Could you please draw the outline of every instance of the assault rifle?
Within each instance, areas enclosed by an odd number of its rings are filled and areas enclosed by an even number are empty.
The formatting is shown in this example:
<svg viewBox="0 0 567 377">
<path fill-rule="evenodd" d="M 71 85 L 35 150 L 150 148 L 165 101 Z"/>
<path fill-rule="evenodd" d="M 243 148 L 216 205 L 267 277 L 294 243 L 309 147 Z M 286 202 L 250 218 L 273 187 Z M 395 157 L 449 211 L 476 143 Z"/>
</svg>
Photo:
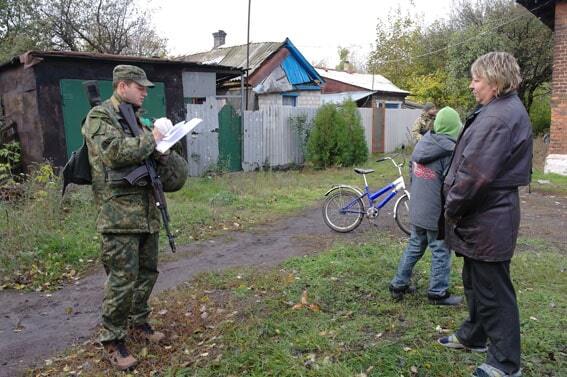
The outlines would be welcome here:
<svg viewBox="0 0 567 377">
<path fill-rule="evenodd" d="M 143 176 L 147 174 L 149 182 L 151 184 L 156 207 L 160 210 L 166 232 L 172 252 L 176 253 L 176 247 L 174 238 L 169 228 L 169 223 L 170 219 L 168 214 L 166 201 L 162 183 L 156 169 L 155 162 L 152 158 L 147 158 L 142 162 Z M 126 122 L 130 130 L 135 137 L 140 136 L 140 131 L 134 110 L 131 104 L 125 103 L 119 104 L 119 111 Z"/>
</svg>

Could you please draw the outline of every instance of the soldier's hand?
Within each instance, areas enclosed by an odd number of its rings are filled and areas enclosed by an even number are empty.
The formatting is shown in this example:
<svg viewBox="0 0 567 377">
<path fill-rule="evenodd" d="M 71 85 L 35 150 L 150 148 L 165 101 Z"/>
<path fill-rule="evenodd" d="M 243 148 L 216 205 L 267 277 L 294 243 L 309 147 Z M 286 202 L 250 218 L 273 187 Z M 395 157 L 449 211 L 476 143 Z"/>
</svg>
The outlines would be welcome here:
<svg viewBox="0 0 567 377">
<path fill-rule="evenodd" d="M 162 135 L 166 135 L 172 128 L 173 126 L 172 121 L 165 117 L 163 117 L 156 120 L 155 120 L 154 124 L 154 128 L 158 129 Z"/>
<path fill-rule="evenodd" d="M 164 136 L 157 127 L 154 127 L 152 131 L 153 136 L 156 142 L 156 143 L 162 140 Z"/>
</svg>

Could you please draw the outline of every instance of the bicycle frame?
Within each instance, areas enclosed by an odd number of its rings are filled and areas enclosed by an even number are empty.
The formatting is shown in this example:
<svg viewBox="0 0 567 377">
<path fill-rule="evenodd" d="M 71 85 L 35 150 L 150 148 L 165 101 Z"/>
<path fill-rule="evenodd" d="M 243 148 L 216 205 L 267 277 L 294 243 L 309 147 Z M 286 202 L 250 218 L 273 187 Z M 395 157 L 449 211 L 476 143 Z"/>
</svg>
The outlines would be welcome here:
<svg viewBox="0 0 567 377">
<path fill-rule="evenodd" d="M 358 213 L 355 211 L 350 210 L 351 206 L 359 199 L 368 198 L 368 208 L 374 208 L 381 209 L 401 191 L 405 191 L 405 182 L 401 169 L 404 163 L 398 164 L 390 157 L 384 157 L 377 162 L 390 160 L 398 170 L 399 176 L 397 179 L 375 192 L 371 192 L 368 185 L 366 174 L 362 174 L 365 185 L 363 192 L 355 187 L 349 186 L 342 186 L 334 187 L 325 194 L 326 195 L 335 189 L 343 187 L 351 189 L 358 193 L 360 196 L 349 203 L 341 209 L 341 213 Z M 379 202 L 377 206 L 374 205 L 375 200 L 389 191 L 390 192 L 383 200 Z"/>
<path fill-rule="evenodd" d="M 384 207 L 390 200 L 396 196 L 398 192 L 405 189 L 405 182 L 403 177 L 401 176 L 397 179 L 386 186 L 382 188 L 375 192 L 371 192 L 370 193 L 365 173 L 363 175 L 365 183 L 365 191 L 363 195 L 368 198 L 369 206 L 374 207 L 380 209 Z M 374 201 L 390 190 L 390 193 L 376 206 L 374 205 Z"/>
</svg>

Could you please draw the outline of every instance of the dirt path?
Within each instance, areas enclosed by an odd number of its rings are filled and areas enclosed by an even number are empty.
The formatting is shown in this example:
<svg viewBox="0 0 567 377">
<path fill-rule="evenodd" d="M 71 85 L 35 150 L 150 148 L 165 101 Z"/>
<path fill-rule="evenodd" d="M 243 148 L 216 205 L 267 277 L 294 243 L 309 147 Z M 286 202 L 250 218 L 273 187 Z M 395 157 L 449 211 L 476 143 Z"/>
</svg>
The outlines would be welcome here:
<svg viewBox="0 0 567 377">
<path fill-rule="evenodd" d="M 104 274 L 102 270 L 80 280 L 75 285 L 69 286 L 51 294 L 41 293 L 22 293 L 10 291 L 0 291 L 0 376 L 13 376 L 21 373 L 28 367 L 39 364 L 74 344 L 86 341 L 92 334 L 99 322 Z M 248 232 L 236 232 L 214 239 L 180 247 L 175 259 L 160 264 L 160 274 L 154 293 L 178 286 L 200 272 L 222 270 L 229 267 L 246 266 L 273 266 L 292 256 L 299 256 L 326 249 L 337 241 L 359 241 L 378 236 L 378 230 L 366 222 L 356 231 L 348 234 L 337 234 L 329 230 L 323 223 L 319 208 L 306 210 L 300 215 L 279 220 L 256 228 Z M 522 192 L 523 205 L 522 236 L 545 238 L 564 252 L 567 247 L 567 198 L 545 196 L 540 194 L 529 194 Z M 396 227 L 387 209 L 379 221 L 380 229 L 387 229 L 389 234 L 402 237 L 402 233 Z"/>
</svg>

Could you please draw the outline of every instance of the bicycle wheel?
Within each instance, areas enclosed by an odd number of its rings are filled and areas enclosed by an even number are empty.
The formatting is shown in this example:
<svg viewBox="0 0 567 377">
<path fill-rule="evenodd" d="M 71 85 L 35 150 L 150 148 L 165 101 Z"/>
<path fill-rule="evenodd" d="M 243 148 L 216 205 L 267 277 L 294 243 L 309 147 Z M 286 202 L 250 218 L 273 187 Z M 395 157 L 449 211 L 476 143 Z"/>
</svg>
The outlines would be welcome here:
<svg viewBox="0 0 567 377">
<path fill-rule="evenodd" d="M 342 189 L 338 189 L 330 194 L 325 201 L 322 208 L 323 218 L 327 226 L 337 232 L 345 233 L 353 230 L 359 226 L 365 214 L 364 204 L 358 194 L 354 191 Z"/>
<path fill-rule="evenodd" d="M 411 226 L 410 222 L 409 211 L 409 202 L 410 200 L 407 194 L 402 195 L 397 201 L 395 205 L 394 212 L 394 217 L 397 224 L 402 231 L 408 235 L 410 235 Z"/>
</svg>

